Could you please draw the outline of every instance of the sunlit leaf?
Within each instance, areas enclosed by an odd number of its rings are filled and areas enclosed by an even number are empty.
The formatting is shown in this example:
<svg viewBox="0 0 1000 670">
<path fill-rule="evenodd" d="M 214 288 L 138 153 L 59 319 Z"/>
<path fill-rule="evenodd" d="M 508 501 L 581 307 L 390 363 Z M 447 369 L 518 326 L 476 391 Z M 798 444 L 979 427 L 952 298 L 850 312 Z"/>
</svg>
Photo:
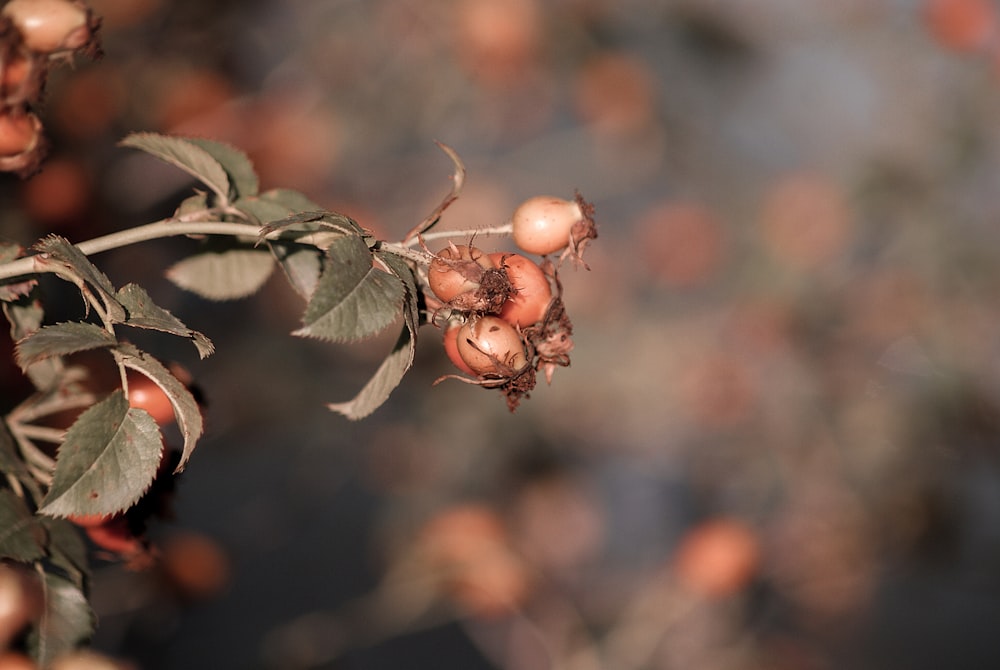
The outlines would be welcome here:
<svg viewBox="0 0 1000 670">
<path fill-rule="evenodd" d="M 121 320 L 124 324 L 134 327 L 159 331 L 190 339 L 196 348 L 201 358 L 205 358 L 214 352 L 214 345 L 206 336 L 199 332 L 188 328 L 176 317 L 166 310 L 156 305 L 146 291 L 139 285 L 131 283 L 122 287 L 117 293 L 117 299 L 127 312 L 126 318 Z"/>
<path fill-rule="evenodd" d="M 216 242 L 209 247 L 180 261 L 167 270 L 166 275 L 173 283 L 206 299 L 219 301 L 243 298 L 253 294 L 261 288 L 272 273 L 275 263 L 270 251 L 265 247 L 256 248 L 241 244 L 235 246 L 231 243 L 224 246 Z"/>
<path fill-rule="evenodd" d="M 115 354 L 126 367 L 149 378 L 165 393 L 172 405 L 177 423 L 184 440 L 182 455 L 176 471 L 182 470 L 194 449 L 203 431 L 203 418 L 196 399 L 186 386 L 171 373 L 167 367 L 154 358 L 132 347 L 124 346 Z"/>
<path fill-rule="evenodd" d="M 44 607 L 42 617 L 32 629 L 28 639 L 28 645 L 40 667 L 47 668 L 57 656 L 76 647 L 91 636 L 95 628 L 95 618 L 82 588 L 64 576 L 50 572 L 46 572 L 43 579 Z"/>
<path fill-rule="evenodd" d="M 59 448 L 52 486 L 42 503 L 40 512 L 54 516 L 116 513 L 129 507 L 138 500 L 151 484 L 161 457 L 163 445 L 162 436 L 155 421 L 143 410 L 130 408 L 124 395 L 120 389 L 83 412 L 67 432 L 63 443 Z"/>
<path fill-rule="evenodd" d="M 120 142 L 121 146 L 135 148 L 146 152 L 185 171 L 209 187 L 218 197 L 221 203 L 229 203 L 230 182 L 228 175 L 222 164 L 210 153 L 190 139 L 153 133 L 133 133 Z"/>
<path fill-rule="evenodd" d="M 259 181 L 251 161 L 245 152 L 229 144 L 202 138 L 189 138 L 189 141 L 202 148 L 219 162 L 228 175 L 236 198 L 256 195 L 259 188 Z"/>
<path fill-rule="evenodd" d="M 353 341 L 369 337 L 379 332 L 398 318 L 400 306 L 406 291 L 399 278 L 374 267 L 371 252 L 360 236 L 348 235 L 336 239 L 328 249 L 323 272 L 303 316 L 304 326 L 293 334 L 338 342 Z"/>
<path fill-rule="evenodd" d="M 114 346 L 117 342 L 114 336 L 102 327 L 87 322 L 67 322 L 42 327 L 17 343 L 15 353 L 16 362 L 23 371 L 38 361 L 55 356 L 60 356 L 100 348 Z"/>
<path fill-rule="evenodd" d="M 22 562 L 29 562 L 42 558 L 45 554 L 46 532 L 22 499 L 17 496 L 9 489 L 0 489 L 0 557 Z"/>
</svg>

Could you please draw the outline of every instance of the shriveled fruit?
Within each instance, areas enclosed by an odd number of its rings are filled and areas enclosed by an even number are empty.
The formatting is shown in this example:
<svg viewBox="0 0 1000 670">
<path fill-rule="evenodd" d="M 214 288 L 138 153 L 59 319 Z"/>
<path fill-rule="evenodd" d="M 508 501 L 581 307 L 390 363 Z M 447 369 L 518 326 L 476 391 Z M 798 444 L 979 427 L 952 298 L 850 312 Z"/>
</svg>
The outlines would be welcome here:
<svg viewBox="0 0 1000 670">
<path fill-rule="evenodd" d="M 446 354 L 451 362 L 460 370 L 465 373 L 474 376 L 476 375 L 473 369 L 464 361 L 459 353 L 458 348 L 457 338 L 463 324 L 459 321 L 448 325 L 444 331 L 443 344 Z"/>
<path fill-rule="evenodd" d="M 5 652 L 0 654 L 0 670 L 38 670 L 38 665 L 28 657 L 22 654 L 14 652 Z"/>
<path fill-rule="evenodd" d="M 552 290 L 548 279 L 542 269 L 533 260 L 518 254 L 493 253 L 489 256 L 498 266 L 505 271 L 512 287 L 512 292 L 500 309 L 499 316 L 512 325 L 524 328 L 537 323 L 544 317 L 552 298 Z"/>
<path fill-rule="evenodd" d="M 10 108 L 0 111 L 0 156 L 5 157 L 17 156 L 34 148 L 39 142 L 41 131 L 41 123 L 35 115 L 20 108 Z"/>
<path fill-rule="evenodd" d="M 495 269 L 495 265 L 486 253 L 476 247 L 465 245 L 452 245 L 441 250 L 430 264 L 428 270 L 428 283 L 434 294 L 442 301 L 448 303 L 461 294 L 477 291 L 479 289 L 484 270 Z"/>
<path fill-rule="evenodd" d="M 32 73 L 33 67 L 32 61 L 22 53 L 12 53 L 2 62 L 2 75 L 0 75 L 0 89 L 5 97 L 25 87 Z"/>
<path fill-rule="evenodd" d="M 457 336 L 457 348 L 462 359 L 477 375 L 490 375 L 509 376 L 525 367 L 527 363 L 527 356 L 524 343 L 521 336 L 513 326 L 498 317 L 492 316 L 486 316 L 469 321 L 462 326 Z"/>
<path fill-rule="evenodd" d="M 85 7 L 69 0 L 11 0 L 2 8 L 2 15 L 9 18 L 21 34 L 25 47 L 40 53 L 51 53 L 81 48 L 89 42 L 92 36 L 88 13 Z"/>
<path fill-rule="evenodd" d="M 175 421 L 174 409 L 167 394 L 152 380 L 144 375 L 130 372 L 127 376 L 129 384 L 128 397 L 129 406 L 147 411 L 160 426 L 167 426 Z"/>
<path fill-rule="evenodd" d="M 535 196 L 524 201 L 516 208 L 512 217 L 512 238 L 516 245 L 525 252 L 543 255 L 556 252 L 570 245 L 571 231 L 575 223 L 585 219 L 579 203 L 552 196 Z"/>
</svg>

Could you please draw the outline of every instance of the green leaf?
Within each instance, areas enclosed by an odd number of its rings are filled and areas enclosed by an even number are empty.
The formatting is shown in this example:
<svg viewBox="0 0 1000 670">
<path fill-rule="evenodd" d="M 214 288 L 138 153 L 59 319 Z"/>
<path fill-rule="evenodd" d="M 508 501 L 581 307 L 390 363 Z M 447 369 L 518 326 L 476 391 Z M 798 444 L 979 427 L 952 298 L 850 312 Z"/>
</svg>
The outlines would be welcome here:
<svg viewBox="0 0 1000 670">
<path fill-rule="evenodd" d="M 293 289 L 306 300 L 315 292 L 322 271 L 324 254 L 316 248 L 293 243 L 289 244 L 275 242 L 269 243 L 273 254 Z"/>
<path fill-rule="evenodd" d="M 0 473 L 13 475 L 19 479 L 23 479 L 30 476 L 24 462 L 18 454 L 16 444 L 14 438 L 10 433 L 6 423 L 0 417 Z"/>
<path fill-rule="evenodd" d="M 382 252 L 376 252 L 376 256 L 389 267 L 393 274 L 401 280 L 406 288 L 404 303 L 404 327 L 393 349 L 383 362 L 370 380 L 354 398 L 348 402 L 327 404 L 329 408 L 352 420 L 357 420 L 367 417 L 385 402 L 391 393 L 399 384 L 412 365 L 414 359 L 419 321 L 418 290 L 415 278 L 412 270 L 401 257 Z"/>
<path fill-rule="evenodd" d="M 180 261 L 167 270 L 166 275 L 173 283 L 206 299 L 219 301 L 243 298 L 253 294 L 261 288 L 272 273 L 275 261 L 267 247 L 256 248 L 243 244 L 233 244 L 231 240 L 209 242 L 206 249 Z"/>
<path fill-rule="evenodd" d="M 373 267 L 372 254 L 360 236 L 341 236 L 329 246 L 322 275 L 303 316 L 304 327 L 295 331 L 294 335 L 310 337 L 336 342 L 354 341 L 371 336 L 381 331 L 398 317 L 400 305 L 406 291 L 399 278 Z"/>
<path fill-rule="evenodd" d="M 44 311 L 40 301 L 36 299 L 23 299 L 15 303 L 4 303 L 0 305 L 5 316 L 9 320 L 11 337 L 15 342 L 29 336 L 40 328 L 44 315 Z M 51 389 L 57 384 L 63 369 L 61 359 L 54 358 L 44 360 L 30 366 L 26 371 L 28 377 L 36 388 L 42 390 Z"/>
<path fill-rule="evenodd" d="M 16 342 L 32 334 L 40 328 L 44 317 L 44 312 L 40 300 L 21 300 L 17 302 L 5 303 L 0 306 L 9 322 L 11 339 Z"/>
<path fill-rule="evenodd" d="M 259 189 L 259 181 L 252 163 L 246 153 L 231 145 L 212 140 L 201 138 L 189 138 L 189 140 L 206 151 L 220 163 L 230 179 L 236 198 L 251 196 L 255 196 Z"/>
<path fill-rule="evenodd" d="M 177 423 L 184 440 L 183 452 L 175 471 L 179 472 L 183 469 L 203 431 L 203 418 L 195 397 L 182 382 L 175 377 L 162 363 L 145 353 L 126 345 L 115 354 L 123 365 L 149 378 L 166 394 L 172 405 Z"/>
<path fill-rule="evenodd" d="M 90 574 L 90 568 L 87 547 L 81 535 L 79 527 L 68 520 L 42 516 L 36 516 L 47 533 L 48 539 L 47 549 L 49 557 L 48 562 L 63 571 L 72 581 L 76 585 L 81 588 L 85 587 Z"/>
<path fill-rule="evenodd" d="M 260 195 L 261 199 L 281 205 L 287 209 L 287 213 L 313 211 L 323 210 L 324 208 L 316 203 L 300 192 L 291 189 L 281 188 L 267 190 Z"/>
<path fill-rule="evenodd" d="M 22 562 L 31 562 L 45 557 L 46 532 L 26 505 L 24 501 L 8 489 L 0 489 L 0 557 Z"/>
<path fill-rule="evenodd" d="M 266 196 L 260 196 L 258 197 L 247 197 L 241 198 L 233 203 L 234 207 L 250 217 L 260 224 L 266 224 L 286 217 L 295 211 L 280 203 L 267 198 Z"/>
<path fill-rule="evenodd" d="M 33 287 L 37 284 L 37 278 L 33 277 L 16 279 L 5 280 L 4 283 L 0 283 L 0 301 L 13 301 L 29 293 Z M 0 241 L 0 264 L 6 263 L 15 260 L 23 255 L 23 247 L 15 243 L 10 242 Z"/>
<path fill-rule="evenodd" d="M 47 571 L 43 578 L 44 607 L 41 619 L 32 629 L 28 639 L 28 644 L 39 667 L 47 668 L 57 656 L 73 649 L 89 638 L 95 630 L 95 617 L 82 588 L 66 577 Z"/>
<path fill-rule="evenodd" d="M 408 326 L 402 329 L 400 336 L 392 350 L 369 381 L 351 401 L 328 404 L 328 408 L 339 413 L 352 420 L 359 420 L 368 416 L 384 403 L 391 393 L 399 384 L 402 378 L 412 365 L 415 348 L 415 341 Z"/>
<path fill-rule="evenodd" d="M 155 422 L 146 411 L 130 408 L 123 392 L 119 388 L 106 398 L 84 411 L 68 431 L 58 451 L 53 481 L 40 509 L 42 513 L 58 517 L 89 514 L 112 514 L 126 509 L 136 502 L 148 488 L 154 478 L 163 448 L 162 436 Z"/>
<path fill-rule="evenodd" d="M 197 213 L 207 214 L 207 211 L 210 207 L 207 194 L 202 191 L 197 190 L 194 194 L 184 199 L 175 211 L 174 218 L 190 217 Z"/>
<path fill-rule="evenodd" d="M 205 358 L 214 352 L 214 346 L 210 340 L 200 332 L 189 329 L 176 317 L 166 310 L 156 305 L 146 291 L 139 285 L 131 283 L 122 287 L 117 294 L 117 299 L 127 312 L 127 316 L 119 321 L 127 325 L 138 328 L 155 330 L 190 339 L 196 348 L 201 358 Z"/>
<path fill-rule="evenodd" d="M 229 203 L 230 182 L 228 174 L 222 164 L 208 151 L 190 139 L 153 133 L 133 133 L 120 142 L 121 146 L 135 148 L 146 152 L 185 171 L 206 185 L 215 193 L 219 200 L 217 204 L 222 205 Z"/>
<path fill-rule="evenodd" d="M 404 315 L 415 339 L 417 329 L 420 323 L 419 302 L 420 293 L 414 272 L 404 258 L 390 252 L 377 251 L 374 256 L 389 268 L 391 272 L 403 282 L 406 289 L 406 298 L 405 303 L 406 311 Z"/>
<path fill-rule="evenodd" d="M 76 247 L 63 238 L 55 235 L 50 235 L 34 245 L 34 249 L 39 252 L 36 258 L 36 266 L 46 268 L 75 283 L 82 292 L 89 290 L 100 298 L 109 317 L 113 320 L 120 321 L 124 319 L 124 310 L 114 297 L 114 287 L 108 278 Z"/>
<path fill-rule="evenodd" d="M 0 263 L 5 263 L 19 258 L 23 253 L 23 247 L 19 244 L 15 242 L 7 240 L 0 240 Z"/>
<path fill-rule="evenodd" d="M 16 343 L 15 356 L 16 362 L 22 370 L 39 361 L 55 356 L 60 356 L 105 347 L 111 347 L 118 343 L 115 337 L 103 328 L 94 324 L 82 322 L 67 322 L 43 327 Z"/>
</svg>

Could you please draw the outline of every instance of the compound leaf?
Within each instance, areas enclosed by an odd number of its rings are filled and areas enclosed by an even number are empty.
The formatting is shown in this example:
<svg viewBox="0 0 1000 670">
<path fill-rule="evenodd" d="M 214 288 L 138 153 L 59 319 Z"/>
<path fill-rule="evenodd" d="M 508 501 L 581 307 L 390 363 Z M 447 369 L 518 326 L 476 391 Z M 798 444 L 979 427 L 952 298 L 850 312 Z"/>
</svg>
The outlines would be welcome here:
<svg viewBox="0 0 1000 670">
<path fill-rule="evenodd" d="M 47 533 L 48 541 L 47 545 L 48 561 L 71 578 L 74 584 L 83 588 L 90 574 L 87 548 L 78 526 L 67 520 L 43 516 L 36 516 Z"/>
<path fill-rule="evenodd" d="M 95 628 L 95 616 L 89 605 L 83 588 L 64 576 L 51 572 L 46 572 L 42 581 L 44 597 L 44 605 L 42 617 L 32 629 L 28 639 L 28 644 L 39 667 L 47 668 L 57 656 L 73 649 L 92 635 Z"/>
<path fill-rule="evenodd" d="M 208 338 L 201 333 L 188 328 L 176 317 L 166 310 L 156 305 L 145 289 L 133 282 L 122 287 L 117 293 L 116 298 L 126 311 L 126 316 L 118 321 L 133 327 L 160 331 L 190 339 L 196 348 L 201 358 L 205 358 L 214 352 L 214 346 Z"/>
<path fill-rule="evenodd" d="M 117 342 L 114 336 L 102 327 L 87 322 L 66 322 L 42 327 L 16 343 L 15 359 L 18 365 L 23 371 L 36 362 L 49 358 L 105 347 L 114 346 Z"/>
<path fill-rule="evenodd" d="M 315 292 L 323 266 L 323 253 L 316 248 L 298 244 L 285 244 L 273 241 L 270 245 L 274 257 L 278 262 L 293 289 L 306 300 Z"/>
<path fill-rule="evenodd" d="M 145 132 L 131 134 L 120 142 L 121 146 L 135 148 L 146 152 L 185 171 L 209 187 L 218 197 L 221 205 L 229 202 L 230 183 L 227 171 L 215 156 L 191 139 Z"/>
<path fill-rule="evenodd" d="M 256 195 L 259 189 L 259 180 L 252 163 L 245 152 L 229 144 L 203 138 L 189 138 L 190 141 L 203 149 L 219 162 L 229 177 L 236 198 Z"/>
<path fill-rule="evenodd" d="M 8 489 L 0 489 L 0 557 L 22 562 L 30 562 L 42 558 L 45 554 L 46 532 L 26 505 L 24 501 Z"/>
<path fill-rule="evenodd" d="M 376 256 L 387 265 L 394 275 L 401 280 L 406 290 L 403 313 L 404 317 L 404 327 L 394 347 L 370 380 L 352 400 L 342 403 L 330 403 L 328 407 L 352 420 L 358 420 L 368 416 L 384 403 L 412 365 L 415 354 L 417 331 L 419 324 L 419 310 L 417 302 L 418 291 L 413 272 L 401 257 L 388 253 L 376 252 Z"/>
<path fill-rule="evenodd" d="M 256 248 L 243 245 L 212 246 L 178 262 L 167 270 L 166 275 L 173 283 L 206 299 L 219 301 L 243 298 L 251 295 L 261 288 L 273 271 L 275 262 L 267 248 Z"/>
<path fill-rule="evenodd" d="M 108 278 L 76 247 L 60 236 L 51 235 L 36 243 L 34 247 L 39 253 L 35 261 L 37 267 L 46 268 L 75 283 L 82 292 L 92 291 L 100 298 L 109 317 L 116 321 L 124 320 L 124 309 L 114 297 L 114 287 Z"/>
<path fill-rule="evenodd" d="M 184 440 L 182 456 L 175 470 L 179 472 L 183 469 L 203 431 L 203 418 L 196 399 L 189 389 L 158 360 L 128 345 L 124 345 L 116 354 L 121 363 L 127 367 L 147 377 L 163 391 L 171 402 L 176 420 Z"/>
<path fill-rule="evenodd" d="M 362 238 L 356 235 L 346 235 L 334 239 L 327 251 L 323 272 L 303 316 L 303 328 L 296 330 L 293 334 L 336 342 L 356 341 L 373 335 L 384 329 L 398 317 L 400 305 L 405 295 L 405 289 L 399 278 L 374 267 L 372 254 Z"/>
<path fill-rule="evenodd" d="M 414 356 L 415 340 L 408 326 L 402 329 L 400 336 L 391 352 L 384 360 L 373 376 L 352 400 L 346 402 L 328 404 L 328 408 L 339 413 L 352 420 L 364 419 L 382 405 L 399 383 L 412 364 Z"/>
<path fill-rule="evenodd" d="M 153 480 L 163 449 L 162 435 L 153 419 L 145 410 L 130 408 L 123 391 L 120 388 L 82 413 L 69 429 L 59 450 L 52 484 L 40 508 L 41 513 L 59 517 L 90 514 L 107 515 L 127 509 L 141 497 Z"/>
</svg>

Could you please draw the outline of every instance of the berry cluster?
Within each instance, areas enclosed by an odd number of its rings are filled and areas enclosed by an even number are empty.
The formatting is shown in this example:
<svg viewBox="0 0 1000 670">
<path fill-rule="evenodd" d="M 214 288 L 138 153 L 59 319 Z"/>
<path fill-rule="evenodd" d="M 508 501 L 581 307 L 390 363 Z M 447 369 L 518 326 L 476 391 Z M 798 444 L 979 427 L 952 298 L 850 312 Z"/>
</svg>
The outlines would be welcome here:
<svg viewBox="0 0 1000 670">
<path fill-rule="evenodd" d="M 444 329 L 444 349 L 455 366 L 472 379 L 449 374 L 442 378 L 457 378 L 489 388 L 499 388 L 505 395 L 511 411 L 535 387 L 537 371 L 541 369 L 550 383 L 556 366 L 569 366 L 572 347 L 572 325 L 562 302 L 562 289 L 558 277 L 558 265 L 567 258 L 581 263 L 585 245 L 598 234 L 592 216 L 594 208 L 578 195 L 574 201 L 548 196 L 533 197 L 518 206 L 511 219 L 511 236 L 520 250 L 542 256 L 539 263 L 522 254 L 501 252 L 487 253 L 475 246 L 450 244 L 435 255 L 427 270 L 428 304 L 434 308 L 434 321 Z M 548 257 L 558 253 L 556 262 Z"/>
<path fill-rule="evenodd" d="M 96 58 L 100 52 L 97 36 L 100 19 L 78 0 L 9 0 L 0 10 L 0 171 L 17 173 L 21 176 L 28 176 L 37 170 L 47 150 L 42 124 L 34 110 L 41 100 L 49 68 L 72 59 L 77 52 Z"/>
</svg>

